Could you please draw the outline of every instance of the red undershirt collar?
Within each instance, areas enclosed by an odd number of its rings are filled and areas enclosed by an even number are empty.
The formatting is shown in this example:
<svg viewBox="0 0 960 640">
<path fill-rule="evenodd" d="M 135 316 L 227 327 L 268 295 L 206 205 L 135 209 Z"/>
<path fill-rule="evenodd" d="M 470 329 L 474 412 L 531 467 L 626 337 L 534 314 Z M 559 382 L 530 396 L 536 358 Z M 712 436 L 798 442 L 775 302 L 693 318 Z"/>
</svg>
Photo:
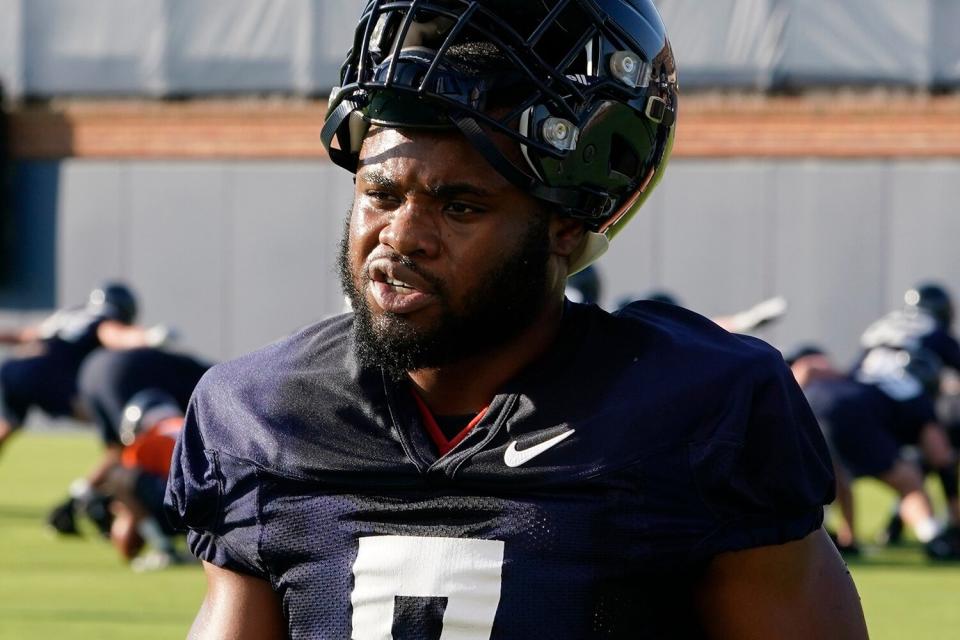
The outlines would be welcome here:
<svg viewBox="0 0 960 640">
<path fill-rule="evenodd" d="M 448 440 L 438 424 L 430 409 L 416 391 L 411 388 L 411 392 L 419 410 L 427 432 L 436 446 L 440 456 L 445 455 L 460 443 L 468 434 L 482 419 L 490 405 L 480 410 L 477 414 L 456 436 Z"/>
</svg>

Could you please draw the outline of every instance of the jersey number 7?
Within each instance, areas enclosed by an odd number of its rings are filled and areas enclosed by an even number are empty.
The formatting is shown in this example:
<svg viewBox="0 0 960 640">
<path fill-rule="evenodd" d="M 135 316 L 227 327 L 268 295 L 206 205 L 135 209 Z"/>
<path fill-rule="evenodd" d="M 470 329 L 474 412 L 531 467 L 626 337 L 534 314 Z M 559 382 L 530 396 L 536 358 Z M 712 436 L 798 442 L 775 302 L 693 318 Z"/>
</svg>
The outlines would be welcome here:
<svg viewBox="0 0 960 640">
<path fill-rule="evenodd" d="M 360 537 L 357 557 L 353 566 L 354 588 L 351 595 L 353 640 L 402 640 L 408 638 L 429 638 L 441 640 L 489 640 L 500 598 L 504 545 L 503 541 L 429 537 L 397 536 Z"/>
</svg>

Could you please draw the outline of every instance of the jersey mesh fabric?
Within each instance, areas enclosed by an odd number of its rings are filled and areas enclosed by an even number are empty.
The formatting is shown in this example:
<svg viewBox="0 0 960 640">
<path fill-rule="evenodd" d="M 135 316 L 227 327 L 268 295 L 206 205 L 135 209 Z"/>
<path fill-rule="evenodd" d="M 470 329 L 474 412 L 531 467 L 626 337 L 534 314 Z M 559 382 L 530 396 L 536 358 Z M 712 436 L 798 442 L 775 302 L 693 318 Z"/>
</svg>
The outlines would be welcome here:
<svg viewBox="0 0 960 640">
<path fill-rule="evenodd" d="M 832 465 L 817 424 L 779 353 L 759 341 L 729 334 L 687 310 L 640 302 L 615 318 L 596 308 L 570 305 L 556 348 L 503 388 L 482 418 L 458 445 L 439 459 L 408 388 L 357 366 L 353 353 L 350 315 L 325 321 L 267 349 L 212 369 L 197 387 L 174 458 L 166 500 L 172 517 L 188 530 L 193 553 L 209 562 L 269 580 L 283 599 L 291 637 L 352 637 L 356 602 L 362 612 L 379 603 L 395 616 L 381 627 L 427 619 L 445 606 L 432 596 L 448 595 L 447 616 L 474 583 L 467 580 L 450 592 L 373 594 L 356 573 L 363 542 L 377 537 L 387 548 L 406 549 L 423 541 L 452 540 L 453 549 L 502 543 L 502 556 L 496 567 L 499 595 L 488 635 L 493 638 L 698 638 L 690 594 L 693 578 L 716 553 L 800 539 L 821 525 L 822 505 L 833 500 Z M 573 431 L 518 467 L 505 464 L 508 448 L 523 450 Z M 419 561 L 440 580 L 451 565 L 427 556 Z M 431 596 L 402 601 L 403 619 L 397 619 L 397 597 Z M 379 578 L 402 581 L 399 568 Z M 385 563 L 403 561 L 388 553 Z"/>
<path fill-rule="evenodd" d="M 584 487 L 574 500 L 563 490 L 516 497 L 451 494 L 430 489 L 359 495 L 325 494 L 306 495 L 303 487 L 290 486 L 290 480 L 274 480 L 261 486 L 261 496 L 271 496 L 261 513 L 263 539 L 270 550 L 262 559 L 284 601 L 284 609 L 297 624 L 291 627 L 291 638 L 349 636 L 349 617 L 331 612 L 349 612 L 357 538 L 373 535 L 507 540 L 503 569 L 503 584 L 493 638 L 565 637 L 580 638 L 695 637 L 696 624 L 687 617 L 663 614 L 667 610 L 677 613 L 690 600 L 683 581 L 700 568 L 666 552 L 639 520 L 622 521 L 617 515 L 618 509 L 630 509 L 629 499 L 610 500 L 598 483 L 596 495 Z M 655 558 L 655 547 L 664 552 Z"/>
</svg>

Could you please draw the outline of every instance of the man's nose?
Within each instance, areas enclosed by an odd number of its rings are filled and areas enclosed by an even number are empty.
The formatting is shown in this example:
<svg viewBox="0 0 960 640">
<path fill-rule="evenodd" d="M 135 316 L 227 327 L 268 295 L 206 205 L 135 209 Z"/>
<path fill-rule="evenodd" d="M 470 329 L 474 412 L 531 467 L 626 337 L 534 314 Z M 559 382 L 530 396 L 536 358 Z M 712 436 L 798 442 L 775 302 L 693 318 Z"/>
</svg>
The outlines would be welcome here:
<svg viewBox="0 0 960 640">
<path fill-rule="evenodd" d="M 394 210 L 387 223 L 380 231 L 379 240 L 381 244 L 389 246 L 402 255 L 432 258 L 440 253 L 441 239 L 435 216 L 412 202 L 407 201 L 400 207 Z"/>
</svg>

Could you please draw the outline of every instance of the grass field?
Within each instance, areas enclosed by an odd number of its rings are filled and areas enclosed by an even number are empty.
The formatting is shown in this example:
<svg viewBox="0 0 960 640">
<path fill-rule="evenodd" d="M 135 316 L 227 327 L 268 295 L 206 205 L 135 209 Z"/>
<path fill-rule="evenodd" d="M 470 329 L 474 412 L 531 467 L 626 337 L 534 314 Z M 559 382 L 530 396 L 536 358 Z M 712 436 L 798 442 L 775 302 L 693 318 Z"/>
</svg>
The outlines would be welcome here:
<svg viewBox="0 0 960 640">
<path fill-rule="evenodd" d="M 49 507 L 62 498 L 69 480 L 83 474 L 97 456 L 97 443 L 92 436 L 70 433 L 27 434 L 17 437 L 0 456 L 0 640 L 17 640 L 58 638 L 64 640 L 163 639 L 184 637 L 203 593 L 203 573 L 197 566 L 178 567 L 150 574 L 135 574 L 120 562 L 110 546 L 88 530 L 84 539 L 58 539 L 46 531 L 42 521 Z M 960 635 L 960 606 L 956 605 L 960 586 L 960 565 L 935 566 L 927 563 L 916 545 L 893 549 L 869 549 L 863 558 L 849 562 L 862 596 L 873 640 L 918 640 L 952 638 Z M 880 485 L 864 481 L 857 486 L 863 538 L 870 538 L 878 529 L 889 507 L 890 496 Z"/>
<path fill-rule="evenodd" d="M 179 567 L 147 574 L 134 574 L 104 540 L 87 528 L 84 538 L 56 538 L 43 527 L 43 520 L 50 507 L 65 497 L 65 489 L 70 479 L 83 475 L 98 455 L 98 444 L 92 435 L 56 434 L 25 434 L 13 440 L 0 456 L 0 640 L 55 639 L 70 640 L 161 639 L 184 638 L 204 590 L 203 574 L 199 566 Z"/>
</svg>

